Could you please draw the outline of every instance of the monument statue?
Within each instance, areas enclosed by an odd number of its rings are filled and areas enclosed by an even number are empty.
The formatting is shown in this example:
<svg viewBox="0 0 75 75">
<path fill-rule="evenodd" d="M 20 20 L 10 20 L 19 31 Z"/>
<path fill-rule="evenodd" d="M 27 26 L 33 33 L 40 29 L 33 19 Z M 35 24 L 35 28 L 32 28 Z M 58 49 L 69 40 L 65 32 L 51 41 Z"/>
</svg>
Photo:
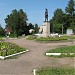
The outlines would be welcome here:
<svg viewBox="0 0 75 75">
<path fill-rule="evenodd" d="M 45 9 L 45 22 L 48 22 L 48 9 Z"/>
<path fill-rule="evenodd" d="M 48 9 L 45 9 L 44 15 L 45 17 L 45 21 L 44 21 L 42 26 L 40 27 L 39 32 L 41 33 L 40 37 L 50 37 L 50 22 L 48 22 Z"/>
</svg>

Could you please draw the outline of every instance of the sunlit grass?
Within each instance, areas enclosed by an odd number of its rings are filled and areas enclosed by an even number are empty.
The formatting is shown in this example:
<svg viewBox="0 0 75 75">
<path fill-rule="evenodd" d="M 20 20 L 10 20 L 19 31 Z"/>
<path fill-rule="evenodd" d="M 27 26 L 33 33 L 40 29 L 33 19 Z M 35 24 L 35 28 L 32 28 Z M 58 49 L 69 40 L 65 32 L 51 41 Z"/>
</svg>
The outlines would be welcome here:
<svg viewBox="0 0 75 75">
<path fill-rule="evenodd" d="M 55 67 L 53 68 L 44 68 L 40 69 L 37 71 L 37 75 L 75 75 L 75 69 L 73 68 L 59 68 Z"/>
<path fill-rule="evenodd" d="M 48 53 L 75 53 L 75 46 L 65 46 L 67 47 L 62 47 L 54 49 L 48 51 Z"/>
</svg>

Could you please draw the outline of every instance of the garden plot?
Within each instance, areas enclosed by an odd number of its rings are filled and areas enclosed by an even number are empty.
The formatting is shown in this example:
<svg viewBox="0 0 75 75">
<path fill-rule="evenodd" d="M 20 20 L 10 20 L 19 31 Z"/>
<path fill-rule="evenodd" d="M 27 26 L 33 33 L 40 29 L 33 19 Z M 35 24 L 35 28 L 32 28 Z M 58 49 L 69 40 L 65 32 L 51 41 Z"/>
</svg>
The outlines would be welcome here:
<svg viewBox="0 0 75 75">
<path fill-rule="evenodd" d="M 0 41 L 0 58 L 3 59 L 13 56 L 21 54 L 26 52 L 28 51 L 30 51 L 25 48 L 19 47 L 18 45 L 14 44 L 8 42 Z"/>
</svg>

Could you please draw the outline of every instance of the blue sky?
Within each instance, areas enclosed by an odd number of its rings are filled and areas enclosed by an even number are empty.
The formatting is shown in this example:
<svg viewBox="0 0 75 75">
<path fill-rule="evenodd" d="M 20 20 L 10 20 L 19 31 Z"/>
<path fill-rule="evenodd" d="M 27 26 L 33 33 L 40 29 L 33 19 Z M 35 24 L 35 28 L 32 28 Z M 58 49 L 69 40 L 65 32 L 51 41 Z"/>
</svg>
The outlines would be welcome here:
<svg viewBox="0 0 75 75">
<path fill-rule="evenodd" d="M 44 20 L 44 16 L 45 8 L 47 8 L 49 13 L 49 18 L 50 20 L 53 16 L 54 11 L 58 8 L 61 8 L 64 12 L 66 5 L 67 7 L 67 4 L 69 0 L 0 0 L 0 23 L 4 29 L 5 25 L 6 25 L 4 20 L 8 14 L 10 14 L 13 9 L 17 9 L 17 10 L 21 9 L 25 10 L 23 11 L 26 12 L 28 16 L 28 20 L 29 18 L 28 23 L 36 24 L 35 23 L 39 24 L 37 25 L 42 25 L 42 24 Z"/>
</svg>

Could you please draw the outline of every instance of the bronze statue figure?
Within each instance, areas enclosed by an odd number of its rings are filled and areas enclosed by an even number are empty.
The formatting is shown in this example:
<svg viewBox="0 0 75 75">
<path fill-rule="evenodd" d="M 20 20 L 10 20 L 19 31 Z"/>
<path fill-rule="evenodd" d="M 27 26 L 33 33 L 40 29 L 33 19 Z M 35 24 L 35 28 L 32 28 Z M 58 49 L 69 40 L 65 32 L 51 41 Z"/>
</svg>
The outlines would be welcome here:
<svg viewBox="0 0 75 75">
<path fill-rule="evenodd" d="M 45 9 L 45 22 L 48 22 L 48 9 Z"/>
</svg>

